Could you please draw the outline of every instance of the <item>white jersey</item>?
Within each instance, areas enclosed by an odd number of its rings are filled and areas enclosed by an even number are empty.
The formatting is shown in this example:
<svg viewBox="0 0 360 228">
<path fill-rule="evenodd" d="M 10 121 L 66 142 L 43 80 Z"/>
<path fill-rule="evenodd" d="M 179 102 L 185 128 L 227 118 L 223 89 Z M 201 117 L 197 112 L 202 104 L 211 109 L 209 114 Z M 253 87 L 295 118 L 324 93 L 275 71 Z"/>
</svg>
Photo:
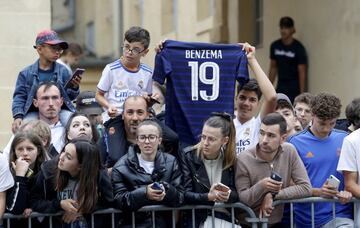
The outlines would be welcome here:
<svg viewBox="0 0 360 228">
<path fill-rule="evenodd" d="M 261 119 L 259 114 L 256 118 L 254 117 L 252 118 L 248 121 L 243 124 L 241 124 L 237 118 L 233 119 L 236 131 L 236 154 L 240 154 L 239 153 L 248 149 L 255 146 L 258 143 L 259 139 L 259 132 L 261 123 Z"/>
<path fill-rule="evenodd" d="M 360 174 L 359 176 L 360 168 L 360 128 L 349 135 L 345 137 L 342 145 L 341 152 L 337 168 L 338 171 L 347 171 L 356 172 L 358 177 L 357 184 L 360 185 Z M 355 227 L 360 227 L 360 203 L 355 203 L 356 205 L 356 211 L 357 215 L 355 215 Z"/>
<path fill-rule="evenodd" d="M 123 110 L 123 104 L 126 98 L 130 96 L 152 94 L 152 69 L 144 64 L 140 64 L 139 70 L 135 72 L 127 70 L 122 64 L 120 60 L 115 61 L 106 65 L 103 71 L 99 82 L 97 86 L 98 89 L 105 93 L 105 98 L 109 103 L 111 105 L 115 106 L 118 110 L 118 115 L 122 114 Z M 104 110 L 103 117 L 104 124 L 109 118 L 106 110 Z"/>
<path fill-rule="evenodd" d="M 8 156 L 0 152 L 0 192 L 4 192 L 10 188 L 14 185 L 14 179 L 10 171 L 9 167 L 9 163 Z"/>
</svg>

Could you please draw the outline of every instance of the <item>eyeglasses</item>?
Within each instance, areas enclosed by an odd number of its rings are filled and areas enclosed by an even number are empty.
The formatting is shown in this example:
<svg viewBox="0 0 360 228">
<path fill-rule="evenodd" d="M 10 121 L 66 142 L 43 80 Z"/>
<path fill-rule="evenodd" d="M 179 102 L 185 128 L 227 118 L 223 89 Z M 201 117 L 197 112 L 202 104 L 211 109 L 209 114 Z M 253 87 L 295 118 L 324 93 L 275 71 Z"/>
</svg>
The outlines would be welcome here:
<svg viewBox="0 0 360 228">
<path fill-rule="evenodd" d="M 136 47 L 132 49 L 128 46 L 122 46 L 124 52 L 130 52 L 135 55 L 138 55 L 146 50 L 146 49 L 141 50 L 141 49 Z"/>
<path fill-rule="evenodd" d="M 151 135 L 141 135 L 137 136 L 137 140 L 142 143 L 144 143 L 148 138 L 148 141 L 152 143 L 156 141 L 157 140 L 159 136 L 150 134 Z"/>
<path fill-rule="evenodd" d="M 49 47 L 52 51 L 57 52 L 63 53 L 62 52 L 64 51 L 62 47 L 58 45 L 54 45 L 44 44 L 42 45 Z"/>
<path fill-rule="evenodd" d="M 210 136 L 208 136 L 201 134 L 199 137 L 201 141 L 206 141 L 207 140 L 210 144 L 216 142 L 217 140 L 217 138 Z"/>
</svg>

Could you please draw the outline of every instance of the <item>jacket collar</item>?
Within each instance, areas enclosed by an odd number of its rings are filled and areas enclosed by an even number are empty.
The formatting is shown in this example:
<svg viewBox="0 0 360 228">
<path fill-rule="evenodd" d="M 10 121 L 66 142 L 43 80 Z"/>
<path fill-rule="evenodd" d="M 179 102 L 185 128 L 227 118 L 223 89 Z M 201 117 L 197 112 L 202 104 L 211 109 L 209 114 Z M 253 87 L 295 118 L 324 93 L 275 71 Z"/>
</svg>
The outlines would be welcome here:
<svg viewBox="0 0 360 228">
<path fill-rule="evenodd" d="M 40 59 L 37 59 L 35 63 L 31 65 L 30 70 L 31 75 L 36 76 L 38 76 L 39 63 Z M 55 64 L 54 67 L 54 74 L 55 80 L 56 82 L 59 74 L 60 76 L 60 65 L 58 63 L 54 62 L 53 64 Z"/>
<path fill-rule="evenodd" d="M 200 185 L 205 186 L 209 189 L 211 188 L 210 183 L 205 166 L 203 162 L 199 156 L 197 154 L 196 149 L 195 149 L 190 152 L 192 157 L 193 165 L 194 163 L 194 169 L 196 169 L 192 171 L 194 172 L 194 177 Z"/>
<path fill-rule="evenodd" d="M 156 180 L 161 179 L 161 178 L 166 171 L 165 161 L 163 153 L 161 150 L 158 150 L 154 161 L 154 169 L 152 174 L 151 175 L 153 180 Z M 138 171 L 142 170 L 143 171 L 144 170 L 140 167 L 139 162 L 137 155 L 137 153 L 140 153 L 140 150 L 138 146 L 136 145 L 132 145 L 129 147 L 128 154 L 128 162 L 130 166 L 134 168 Z"/>
</svg>

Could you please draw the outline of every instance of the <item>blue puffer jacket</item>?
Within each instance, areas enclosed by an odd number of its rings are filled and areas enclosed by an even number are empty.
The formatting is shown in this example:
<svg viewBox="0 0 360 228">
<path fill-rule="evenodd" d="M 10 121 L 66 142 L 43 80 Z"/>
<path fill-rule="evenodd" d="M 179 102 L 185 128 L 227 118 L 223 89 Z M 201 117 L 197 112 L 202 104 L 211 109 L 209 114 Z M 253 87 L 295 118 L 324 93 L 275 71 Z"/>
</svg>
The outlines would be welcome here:
<svg viewBox="0 0 360 228">
<path fill-rule="evenodd" d="M 15 90 L 13 95 L 12 110 L 13 118 L 23 118 L 29 111 L 32 105 L 33 99 L 35 95 L 37 87 L 39 83 L 39 77 L 38 73 L 39 65 L 39 59 L 35 63 L 27 67 L 20 72 L 17 79 Z M 75 99 L 78 95 L 80 91 L 79 89 L 68 88 L 65 90 L 64 86 L 71 76 L 68 71 L 64 66 L 60 64 L 55 62 L 54 75 L 54 81 L 57 83 L 61 90 L 61 93 L 64 99 L 64 104 L 62 109 L 67 109 L 75 113 L 75 108 L 71 101 Z"/>
</svg>

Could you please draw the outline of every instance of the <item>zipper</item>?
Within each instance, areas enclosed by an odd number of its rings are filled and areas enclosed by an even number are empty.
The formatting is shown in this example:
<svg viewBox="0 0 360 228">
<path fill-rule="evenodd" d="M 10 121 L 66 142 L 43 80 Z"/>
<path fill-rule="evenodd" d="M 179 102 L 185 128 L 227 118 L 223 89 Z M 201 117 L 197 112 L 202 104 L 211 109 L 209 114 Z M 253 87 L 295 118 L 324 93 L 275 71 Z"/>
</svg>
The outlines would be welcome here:
<svg viewBox="0 0 360 228">
<path fill-rule="evenodd" d="M 271 171 L 274 171 L 274 163 L 272 162 L 268 164 L 270 164 Z"/>
<path fill-rule="evenodd" d="M 196 182 L 210 191 L 210 188 L 206 185 L 200 181 L 196 175 L 194 175 L 194 180 L 195 178 Z"/>
</svg>

